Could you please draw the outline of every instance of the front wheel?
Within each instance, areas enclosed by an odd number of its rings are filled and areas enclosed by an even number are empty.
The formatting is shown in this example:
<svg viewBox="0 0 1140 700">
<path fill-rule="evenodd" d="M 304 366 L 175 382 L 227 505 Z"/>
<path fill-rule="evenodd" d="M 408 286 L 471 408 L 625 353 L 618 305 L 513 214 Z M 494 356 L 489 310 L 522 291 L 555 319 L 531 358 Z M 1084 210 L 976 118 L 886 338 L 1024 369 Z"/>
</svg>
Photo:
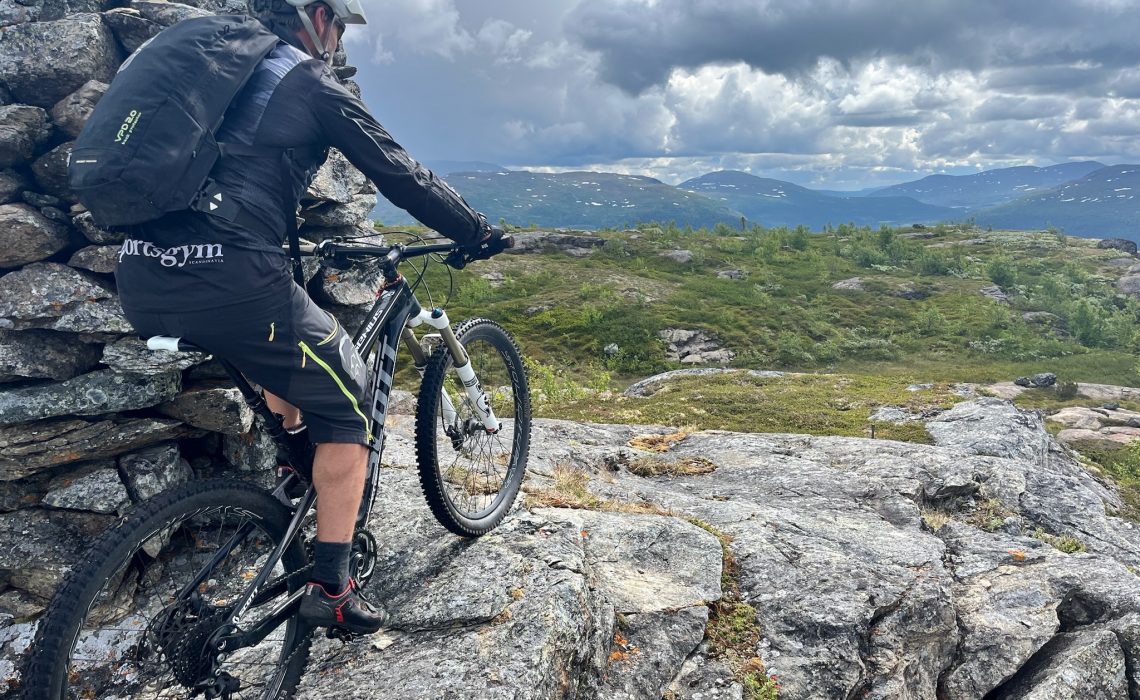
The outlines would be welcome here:
<svg viewBox="0 0 1140 700">
<path fill-rule="evenodd" d="M 521 486 L 528 455 L 531 424 L 529 391 L 525 369 L 515 342 L 501 326 L 487 319 L 473 319 L 456 326 L 455 335 L 469 356 L 470 363 L 500 424 L 498 432 L 489 432 L 481 421 L 457 372 L 446 344 L 435 349 L 423 377 L 416 413 L 416 453 L 421 485 L 434 517 L 450 531 L 463 536 L 480 536 L 497 526 L 509 511 Z"/>
<path fill-rule="evenodd" d="M 218 658 L 211 650 L 211 637 L 220 633 L 237 600 L 285 535 L 292 512 L 264 491 L 240 482 L 213 480 L 187 483 L 138 506 L 126 519 L 99 537 L 65 580 L 40 623 L 29 665 L 24 673 L 24 699 L 47 700 L 90 698 L 185 698 L 202 697 L 282 699 L 291 697 L 307 661 L 311 632 L 294 617 L 274 629 L 258 644 Z M 274 568 L 271 578 L 242 618 L 243 626 L 256 623 L 301 586 L 308 559 L 300 542 L 294 541 Z"/>
</svg>

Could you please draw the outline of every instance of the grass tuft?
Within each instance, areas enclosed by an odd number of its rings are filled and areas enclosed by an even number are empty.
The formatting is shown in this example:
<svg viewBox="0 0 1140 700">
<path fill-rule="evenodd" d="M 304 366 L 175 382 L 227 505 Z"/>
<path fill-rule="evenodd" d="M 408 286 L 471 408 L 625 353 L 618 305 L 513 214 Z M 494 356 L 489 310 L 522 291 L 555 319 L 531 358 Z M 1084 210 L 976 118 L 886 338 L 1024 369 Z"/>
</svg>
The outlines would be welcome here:
<svg viewBox="0 0 1140 700">
<path fill-rule="evenodd" d="M 1018 515 L 1017 513 L 1005 507 L 999 499 L 991 498 L 980 502 L 975 510 L 966 518 L 966 522 L 988 532 L 993 532 L 999 529 L 1007 518 Z"/>
<path fill-rule="evenodd" d="M 1086 545 L 1080 540 L 1074 537 L 1068 536 L 1056 536 L 1046 533 L 1043 529 L 1039 527 L 1032 534 L 1033 537 L 1046 543 L 1058 550 L 1064 553 L 1069 554 L 1079 553 L 1087 551 Z"/>
<path fill-rule="evenodd" d="M 778 678 L 769 675 L 762 660 L 756 653 L 761 636 L 755 608 L 742 600 L 739 582 L 739 568 L 731 548 L 732 537 L 709 523 L 694 517 L 687 517 L 688 522 L 707 531 L 718 539 L 722 547 L 721 599 L 710 605 L 709 622 L 705 630 L 711 656 L 721 659 L 729 666 L 744 689 L 744 700 L 776 700 L 779 691 Z"/>
<path fill-rule="evenodd" d="M 638 514 L 673 515 L 670 511 L 648 501 L 624 501 L 601 498 L 589 490 L 590 475 L 584 470 L 568 465 L 559 464 L 552 469 L 553 484 L 548 487 L 539 487 L 524 485 L 523 489 L 526 495 L 525 504 L 527 508 L 564 508 Z"/>
<path fill-rule="evenodd" d="M 629 446 L 638 449 L 660 453 L 667 452 L 697 430 L 692 427 L 684 427 L 673 433 L 663 435 L 653 434 L 637 436 L 629 441 Z"/>
<path fill-rule="evenodd" d="M 666 476 L 671 477 L 688 476 L 708 474 L 716 470 L 716 464 L 704 457 L 686 457 L 676 460 L 669 460 L 651 457 L 642 457 L 632 461 L 628 466 L 629 471 L 637 476 L 648 477 Z"/>
</svg>

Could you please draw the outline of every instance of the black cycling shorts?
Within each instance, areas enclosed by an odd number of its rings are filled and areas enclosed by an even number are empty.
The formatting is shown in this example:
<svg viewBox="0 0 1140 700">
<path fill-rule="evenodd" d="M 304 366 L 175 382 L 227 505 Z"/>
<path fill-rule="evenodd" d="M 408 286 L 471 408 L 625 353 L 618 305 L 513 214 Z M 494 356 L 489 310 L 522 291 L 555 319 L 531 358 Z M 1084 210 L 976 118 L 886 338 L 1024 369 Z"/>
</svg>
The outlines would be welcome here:
<svg viewBox="0 0 1140 700">
<path fill-rule="evenodd" d="M 371 426 L 366 414 L 367 371 L 349 336 L 334 317 L 317 306 L 303 289 L 292 283 L 278 303 L 244 303 L 187 313 L 153 313 L 125 310 L 127 318 L 142 336 L 164 335 L 183 338 L 232 363 L 250 380 L 302 410 L 312 442 L 368 444 Z"/>
</svg>

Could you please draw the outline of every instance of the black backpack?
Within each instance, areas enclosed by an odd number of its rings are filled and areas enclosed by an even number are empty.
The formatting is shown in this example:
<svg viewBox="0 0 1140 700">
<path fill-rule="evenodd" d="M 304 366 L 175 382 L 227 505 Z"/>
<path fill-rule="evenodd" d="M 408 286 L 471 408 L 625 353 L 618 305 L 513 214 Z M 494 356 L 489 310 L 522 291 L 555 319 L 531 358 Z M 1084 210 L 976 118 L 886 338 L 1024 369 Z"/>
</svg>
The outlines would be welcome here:
<svg viewBox="0 0 1140 700">
<path fill-rule="evenodd" d="M 250 153 L 251 147 L 219 145 L 214 137 L 231 102 L 251 76 L 258 64 L 281 40 L 252 17 L 237 15 L 186 19 L 160 32 L 127 59 L 86 123 L 72 149 L 69 162 L 69 184 L 74 193 L 100 226 L 109 227 L 146 223 L 174 211 L 194 208 L 209 212 L 222 200 L 219 192 L 207 192 L 208 177 L 221 152 Z"/>
</svg>

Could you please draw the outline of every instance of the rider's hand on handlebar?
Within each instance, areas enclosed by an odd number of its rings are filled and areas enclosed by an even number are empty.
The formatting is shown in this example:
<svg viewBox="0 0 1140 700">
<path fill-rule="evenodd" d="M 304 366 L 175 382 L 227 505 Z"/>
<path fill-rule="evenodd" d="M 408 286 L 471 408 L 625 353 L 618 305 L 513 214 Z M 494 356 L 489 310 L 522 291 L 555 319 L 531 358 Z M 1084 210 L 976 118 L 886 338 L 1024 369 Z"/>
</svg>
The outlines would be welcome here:
<svg viewBox="0 0 1140 700">
<path fill-rule="evenodd" d="M 473 261 L 487 259 L 513 246 L 513 239 L 504 233 L 501 228 L 488 225 L 486 234 L 475 244 L 455 252 L 448 256 L 446 263 L 460 270 L 467 264 Z"/>
</svg>

